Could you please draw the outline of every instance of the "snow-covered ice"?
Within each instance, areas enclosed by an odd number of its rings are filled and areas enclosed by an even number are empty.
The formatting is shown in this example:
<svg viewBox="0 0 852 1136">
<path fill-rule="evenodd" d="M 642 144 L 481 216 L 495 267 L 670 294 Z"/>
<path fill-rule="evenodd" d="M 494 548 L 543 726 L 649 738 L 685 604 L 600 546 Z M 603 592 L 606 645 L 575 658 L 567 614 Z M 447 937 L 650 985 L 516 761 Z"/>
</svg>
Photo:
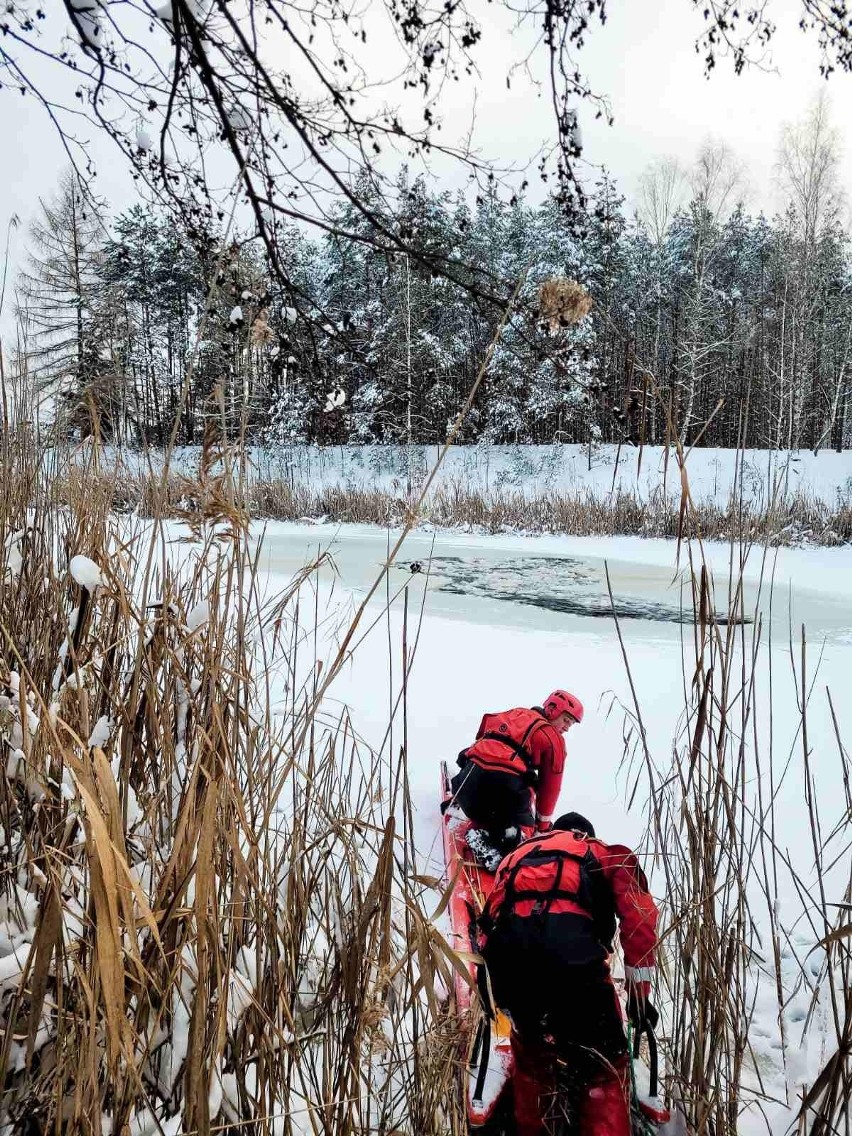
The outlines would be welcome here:
<svg viewBox="0 0 852 1136">
<path fill-rule="evenodd" d="M 403 597 L 408 596 L 408 642 L 418 640 L 408 684 L 407 747 L 418 845 L 428 872 L 439 868 L 438 763 L 453 758 L 473 736 L 483 711 L 538 703 L 554 685 L 575 690 L 586 703 L 585 721 L 568 735 L 568 760 L 559 809 L 575 809 L 591 816 L 601 837 L 642 848 L 647 828 L 640 801 L 626 808 L 638 774 L 630 758 L 636 731 L 625 752 L 625 708 L 633 710 L 632 696 L 614 623 L 605 610 L 607 565 L 616 602 L 630 611 L 621 628 L 651 754 L 664 769 L 683 724 L 684 666 L 692 648 L 692 630 L 678 619 L 681 602 L 692 605 L 685 578 L 685 548 L 678 564 L 676 542 L 632 538 L 496 537 L 420 532 L 412 535 L 368 609 L 365 625 L 379 624 L 363 641 L 326 699 L 326 713 L 333 718 L 336 703 L 348 705 L 359 736 L 392 756 L 403 739 L 400 719 L 387 731 L 387 709 L 399 681 L 398 644 L 402 641 Z M 774 549 L 763 564 L 761 550 L 754 549 L 745 565 L 747 618 L 763 620 L 758 644 L 755 734 L 792 764 L 789 774 L 776 788 L 775 807 L 780 850 L 805 880 L 813 867 L 800 764 L 800 633 L 805 624 L 809 645 L 808 744 L 829 829 L 845 798 L 828 690 L 844 731 L 849 642 L 852 637 L 852 549 Z M 795 1112 L 795 1095 L 784 1100 L 791 1078 L 810 1079 L 827 1057 L 824 1011 L 806 1017 L 813 987 L 797 988 L 800 958 L 812 951 L 817 937 L 810 929 L 782 967 L 785 1043 L 782 1049 L 774 981 L 759 984 L 753 1024 L 753 1051 L 777 1104 L 765 1106 L 775 1133 L 784 1132 Z M 361 526 L 271 525 L 267 526 L 262 561 L 273 570 L 268 583 L 273 593 L 296 566 L 328 544 L 336 564 L 320 584 L 320 608 L 355 608 L 384 562 L 396 534 Z M 704 550 L 716 581 L 718 606 L 724 606 L 732 554 L 728 545 L 708 544 Z M 796 924 L 803 900 L 790 877 L 780 882 L 780 904 L 787 926 Z M 412 561 L 424 568 L 438 564 L 440 572 L 410 572 Z M 754 621 L 743 629 L 749 643 L 758 626 Z M 652 886 L 660 893 L 662 879 L 652 873 Z M 772 675 L 771 721 L 767 684 Z"/>
</svg>

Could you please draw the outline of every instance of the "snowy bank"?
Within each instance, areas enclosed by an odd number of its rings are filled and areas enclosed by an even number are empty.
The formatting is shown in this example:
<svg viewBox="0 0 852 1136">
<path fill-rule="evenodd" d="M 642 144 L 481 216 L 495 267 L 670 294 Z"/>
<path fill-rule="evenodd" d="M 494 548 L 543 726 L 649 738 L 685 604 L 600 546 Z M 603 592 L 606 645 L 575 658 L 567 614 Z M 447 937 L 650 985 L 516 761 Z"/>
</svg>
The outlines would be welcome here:
<svg viewBox="0 0 852 1136">
<path fill-rule="evenodd" d="M 535 497 L 552 490 L 568 493 L 591 492 L 602 499 L 621 492 L 638 494 L 643 500 L 656 496 L 679 497 L 680 477 L 674 450 L 658 446 L 642 447 L 606 445 L 591 447 L 573 444 L 544 446 L 451 446 L 434 487 L 461 485 L 473 493 L 515 488 Z M 734 491 L 764 508 L 776 493 L 781 499 L 801 495 L 833 505 L 852 496 L 852 451 L 784 451 L 701 448 L 690 451 L 687 463 L 691 490 L 696 501 L 727 501 Z M 335 485 L 399 491 L 409 482 L 420 484 L 441 452 L 437 446 L 305 446 L 249 447 L 246 474 L 250 480 L 284 480 L 317 488 Z M 109 453 L 134 472 L 162 469 L 161 454 L 126 451 Z M 197 468 L 200 449 L 186 446 L 175 452 L 170 468 L 191 475 Z"/>
</svg>

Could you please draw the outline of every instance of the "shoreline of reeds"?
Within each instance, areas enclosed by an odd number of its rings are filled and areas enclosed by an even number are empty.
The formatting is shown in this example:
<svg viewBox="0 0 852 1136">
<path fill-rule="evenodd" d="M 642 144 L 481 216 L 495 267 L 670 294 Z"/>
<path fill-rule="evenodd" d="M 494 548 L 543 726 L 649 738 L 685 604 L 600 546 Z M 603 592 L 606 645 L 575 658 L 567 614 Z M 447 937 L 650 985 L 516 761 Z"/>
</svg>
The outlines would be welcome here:
<svg viewBox="0 0 852 1136">
<path fill-rule="evenodd" d="M 150 520 L 116 516 L 116 491 L 94 466 L 70 465 L 59 478 L 38 453 L 7 433 L 0 437 L 0 824 L 0 1130 L 101 1136 L 105 1131 L 140 1136 L 249 1131 L 277 1136 L 356 1136 L 375 1131 L 460 1136 L 457 1018 L 434 990 L 450 990 L 457 958 L 429 921 L 441 882 L 419 882 L 405 754 L 370 748 L 358 739 L 346 709 L 329 711 L 323 695 L 343 665 L 360 614 L 342 616 L 323 649 L 314 639 L 317 564 L 307 566 L 282 593 L 264 591 L 242 513 L 225 479 L 198 479 L 185 540 L 168 541 L 159 509 Z M 393 720 L 405 713 L 405 672 Z"/>
<path fill-rule="evenodd" d="M 406 691 L 417 638 L 405 624 L 388 720 L 403 732 L 399 751 L 373 750 L 359 741 L 346 708 L 330 716 L 322 698 L 357 648 L 359 623 L 388 566 L 352 617 L 346 616 L 328 655 L 317 653 L 314 567 L 309 566 L 282 595 L 264 595 L 247 530 L 250 515 L 299 521 L 314 507 L 363 524 L 455 520 L 538 531 L 585 531 L 556 495 L 534 505 L 520 494 L 476 520 L 484 498 L 440 488 L 415 506 L 390 493 L 301 489 L 243 482 L 238 464 L 205 462 L 196 480 L 174 474 L 130 480 L 72 460 L 47 470 L 41 453 L 6 434 L 0 444 L 0 627 L 0 812 L 6 857 L 0 883 L 7 943 L 0 945 L 0 1126 L 33 1134 L 127 1132 L 137 1136 L 246 1131 L 286 1136 L 358 1136 L 375 1131 L 410 1136 L 463 1136 L 458 1019 L 442 997 L 463 963 L 440 932 L 441 881 L 420 875 L 408 774 Z M 828 691 L 844 798 L 817 801 L 809 729 L 813 687 L 804 631 L 789 644 L 798 682 L 801 748 L 782 755 L 760 726 L 774 714 L 773 681 L 758 665 L 767 630 L 747 608 L 741 572 L 759 520 L 742 501 L 725 517 L 742 535 L 731 543 L 731 574 L 714 582 L 699 540 L 687 544 L 695 619 L 682 628 L 683 703 L 671 751 L 650 752 L 627 644 L 621 645 L 633 700 L 624 713 L 624 763 L 638 808 L 647 798 L 648 833 L 641 851 L 663 886 L 661 994 L 666 1090 L 684 1112 L 688 1131 L 743 1136 L 766 1107 L 818 1136 L 842 1131 L 851 1080 L 852 964 L 847 908 L 852 884 L 835 869 L 848 863 L 852 773 Z M 681 507 L 660 501 L 661 532 L 647 503 L 622 501 L 623 515 L 645 536 L 717 536 L 684 477 Z M 802 985 L 826 1025 L 819 1068 L 807 1085 L 796 1081 L 792 999 Z M 779 836 L 778 794 L 793 778 L 802 787 L 799 823 L 809 842 L 808 863 L 794 864 Z M 754 1041 L 757 994 L 775 998 L 780 1066 L 762 1072 Z M 787 524 L 816 522 L 776 504 L 762 522 L 780 539 Z M 168 542 L 162 521 L 184 520 L 192 540 Z M 91 588 L 71 565 L 82 554 L 97 565 Z M 586 502 L 586 532 L 604 521 L 605 503 Z M 804 919 L 808 954 L 798 958 L 790 937 Z M 792 887 L 802 903 L 788 914 L 778 900 Z"/>
<path fill-rule="evenodd" d="M 434 488 L 420 507 L 417 524 L 493 534 L 600 536 L 630 536 L 671 539 L 697 537 L 707 540 L 749 542 L 771 546 L 801 546 L 838 547 L 852 542 L 852 504 L 832 504 L 800 492 L 767 506 L 737 500 L 694 502 L 687 516 L 681 516 L 680 501 L 662 492 L 645 497 L 622 490 L 602 496 L 588 489 L 573 491 L 556 490 L 536 494 L 504 489 L 479 491 L 456 482 Z M 411 516 L 408 496 L 382 487 L 366 487 L 339 483 L 314 487 L 284 480 L 250 480 L 232 487 L 235 506 L 253 519 L 295 522 L 306 520 L 397 527 L 405 525 Z M 177 472 L 166 476 L 110 472 L 100 475 L 101 490 L 110 496 L 112 510 L 148 518 L 156 516 L 179 518 L 192 514 L 198 508 L 197 482 Z M 60 502 L 67 491 L 67 476 L 55 485 Z"/>
</svg>

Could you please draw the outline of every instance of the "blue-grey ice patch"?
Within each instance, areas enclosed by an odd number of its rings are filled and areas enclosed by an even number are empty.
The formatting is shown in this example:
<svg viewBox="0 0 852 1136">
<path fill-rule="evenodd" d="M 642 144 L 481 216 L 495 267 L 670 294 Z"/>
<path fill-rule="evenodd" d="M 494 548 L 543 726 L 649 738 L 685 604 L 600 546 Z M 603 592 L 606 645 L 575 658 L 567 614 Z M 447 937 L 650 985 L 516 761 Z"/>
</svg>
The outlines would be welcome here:
<svg viewBox="0 0 852 1136">
<path fill-rule="evenodd" d="M 480 557 L 439 556 L 417 563 L 417 571 L 427 571 L 443 592 L 505 601 L 571 615 L 595 618 L 613 618 L 613 604 L 608 593 L 603 566 L 574 558 L 546 556 L 522 556 L 498 560 Z M 682 603 L 669 603 L 644 597 L 619 594 L 614 587 L 614 609 L 619 618 L 690 624 L 694 621 L 691 597 L 687 592 Z M 717 615 L 720 625 L 728 622 L 728 615 Z"/>
</svg>

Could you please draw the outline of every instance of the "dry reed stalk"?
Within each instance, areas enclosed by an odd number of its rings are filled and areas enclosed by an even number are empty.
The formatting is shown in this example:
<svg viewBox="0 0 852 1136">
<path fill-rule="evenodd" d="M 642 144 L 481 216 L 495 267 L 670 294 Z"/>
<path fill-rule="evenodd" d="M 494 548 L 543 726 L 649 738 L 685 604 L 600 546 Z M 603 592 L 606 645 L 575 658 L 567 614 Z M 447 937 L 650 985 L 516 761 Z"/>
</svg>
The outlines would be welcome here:
<svg viewBox="0 0 852 1136">
<path fill-rule="evenodd" d="M 660 762 L 650 750 L 626 650 L 621 642 L 634 702 L 628 713 L 633 729 L 625 752 L 635 797 L 645 781 L 649 810 L 649 849 L 664 887 L 664 986 L 668 1007 L 665 1043 L 669 1089 L 682 1106 L 689 1132 L 736 1136 L 747 1113 L 786 1110 L 789 1125 L 801 1088 L 790 1068 L 798 1064 L 788 1007 L 802 987 L 814 990 L 810 1013 L 817 1014 L 820 986 L 829 1000 L 837 1051 L 802 1101 L 801 1131 L 826 1133 L 842 1121 L 848 1134 L 848 1091 L 852 1078 L 849 1054 L 848 953 L 825 954 L 821 982 L 815 983 L 792 947 L 793 929 L 779 914 L 780 893 L 797 895 L 802 915 L 812 926 L 813 950 L 841 944 L 831 938 L 832 921 L 827 876 L 839 883 L 832 863 L 849 856 L 841 822 L 826 841 L 813 782 L 807 738 L 809 688 L 803 634 L 800 667 L 796 667 L 791 638 L 791 664 L 798 675 L 801 763 L 795 767 L 792 753 L 779 772 L 769 736 L 769 766 L 758 711 L 758 667 L 765 631 L 760 612 L 761 591 L 772 589 L 766 536 L 761 549 L 747 526 L 731 537 L 727 579 L 715 580 L 704 551 L 705 516 L 690 495 L 686 451 L 675 446 L 682 487 L 677 536 L 685 552 L 691 631 L 683 637 L 684 695 L 683 721 L 671 763 Z M 776 802 L 784 782 L 796 776 L 803 780 L 805 803 L 799 823 L 812 834 L 813 863 L 809 871 L 793 863 L 777 839 Z M 773 990 L 786 1084 L 767 1079 L 753 1032 L 756 1002 L 762 991 Z M 761 575 L 752 620 L 745 619 L 743 572 L 750 557 L 760 557 Z M 768 715 L 771 732 L 773 659 L 769 651 Z M 848 759 L 841 746 L 842 780 L 849 785 Z M 741 497 L 731 512 L 740 522 L 747 510 Z M 638 774 L 632 765 L 634 745 L 642 762 Z M 842 886 L 849 895 L 849 874 Z"/>
<path fill-rule="evenodd" d="M 635 535 L 672 538 L 682 536 L 776 547 L 807 543 L 834 547 L 852 541 L 852 510 L 846 505 L 835 506 L 801 494 L 759 505 L 737 498 L 725 503 L 702 501 L 683 513 L 680 502 L 660 492 L 645 498 L 622 488 L 602 498 L 589 489 L 568 492 L 556 490 L 535 497 L 521 490 L 502 489 L 482 492 L 455 481 L 436 487 L 424 501 L 419 514 L 421 521 L 445 527 L 472 526 L 493 533 L 514 530 L 532 533 L 569 533 L 573 535 Z M 248 516 L 288 521 L 311 519 L 396 527 L 404 525 L 410 517 L 408 502 L 396 492 L 375 488 L 332 485 L 317 489 L 292 481 L 231 477 L 229 485 L 212 460 L 208 477 L 193 478 L 180 474 L 171 474 L 164 491 L 156 476 L 101 473 L 98 492 L 107 493 L 112 510 L 151 518 L 154 510 L 162 507 L 165 517 L 201 520 L 219 518 L 222 524 L 244 525 Z M 66 472 L 55 482 L 54 499 L 66 505 L 76 496 L 72 480 L 79 475 Z"/>
<path fill-rule="evenodd" d="M 217 468 L 212 440 L 209 478 L 187 485 L 195 500 L 194 532 L 109 514 L 117 490 L 92 456 L 67 457 L 50 471 L 24 431 L 0 445 L 0 633 L 0 821 L 5 839 L 0 905 L 16 938 L 9 954 L 0 942 L 2 1122 L 37 1132 L 101 1133 L 104 1120 L 117 1132 L 249 1131 L 278 1133 L 459 1132 L 453 1028 L 432 992 L 437 982 L 448 984 L 452 958 L 426 914 L 424 888 L 413 879 L 414 852 L 405 758 L 372 753 L 355 738 L 347 714 L 329 722 L 320 697 L 317 663 L 299 613 L 317 623 L 311 568 L 278 596 L 264 595 L 232 475 Z M 68 577 L 68 559 L 81 552 L 99 565 L 103 584 L 83 589 Z"/>
</svg>

